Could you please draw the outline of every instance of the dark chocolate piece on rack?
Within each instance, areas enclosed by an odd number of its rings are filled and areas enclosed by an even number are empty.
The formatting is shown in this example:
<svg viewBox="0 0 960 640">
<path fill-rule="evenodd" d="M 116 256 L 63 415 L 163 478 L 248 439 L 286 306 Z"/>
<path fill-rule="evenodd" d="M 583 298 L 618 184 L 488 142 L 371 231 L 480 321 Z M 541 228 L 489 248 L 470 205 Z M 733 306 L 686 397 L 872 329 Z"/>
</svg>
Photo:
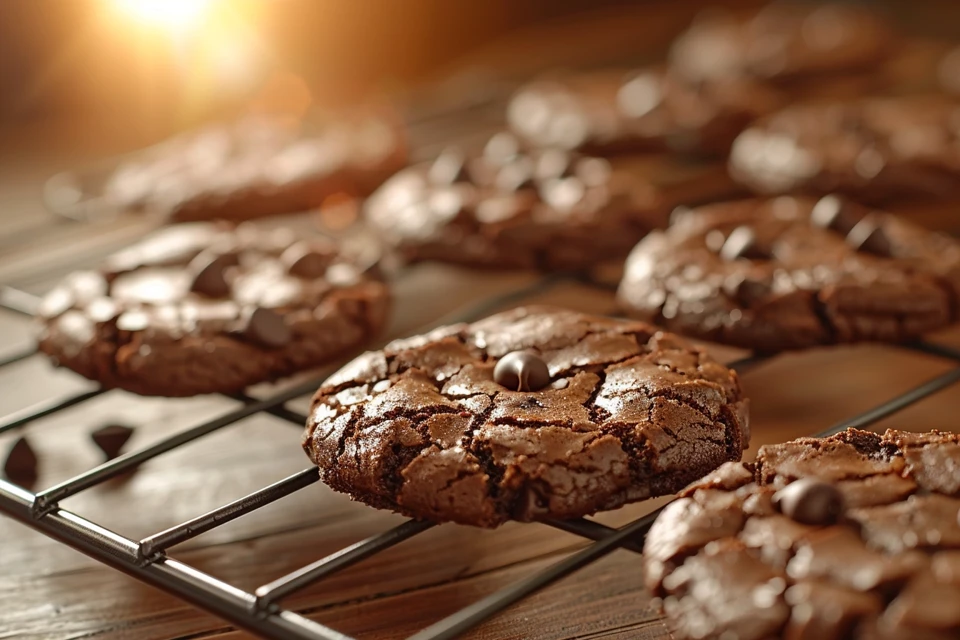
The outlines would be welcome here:
<svg viewBox="0 0 960 640">
<path fill-rule="evenodd" d="M 129 426 L 120 424 L 109 424 L 94 430 L 90 435 L 92 440 L 96 445 L 104 454 L 107 460 L 113 459 L 119 455 L 126 443 L 134 433 L 135 429 Z"/>
<path fill-rule="evenodd" d="M 8 451 L 4 464 L 4 474 L 8 479 L 25 486 L 29 486 L 36 482 L 38 475 L 38 458 L 32 446 L 25 436 L 21 436 L 15 441 Z"/>
</svg>

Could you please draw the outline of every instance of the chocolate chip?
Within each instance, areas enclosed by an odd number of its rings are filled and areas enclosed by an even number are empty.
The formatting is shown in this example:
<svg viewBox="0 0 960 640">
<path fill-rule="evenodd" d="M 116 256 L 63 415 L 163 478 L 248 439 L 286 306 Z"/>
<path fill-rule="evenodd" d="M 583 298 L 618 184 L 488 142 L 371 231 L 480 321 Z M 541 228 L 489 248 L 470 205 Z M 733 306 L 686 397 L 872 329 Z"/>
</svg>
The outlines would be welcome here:
<svg viewBox="0 0 960 640">
<path fill-rule="evenodd" d="M 281 254 L 280 259 L 281 263 L 285 265 L 289 274 L 297 277 L 315 279 L 324 276 L 336 253 L 336 248 L 332 243 L 312 242 L 302 242 L 292 245 Z"/>
<path fill-rule="evenodd" d="M 495 381 L 502 386 L 517 391 L 537 391 L 548 385 L 551 380 L 549 370 L 545 362 L 536 354 L 529 351 L 515 351 L 501 357 L 495 366 L 493 374 Z"/>
<path fill-rule="evenodd" d="M 431 182 L 437 184 L 451 184 L 457 182 L 468 180 L 465 157 L 462 152 L 455 148 L 451 148 L 444 151 L 439 155 L 430 167 L 428 173 L 428 177 Z"/>
<path fill-rule="evenodd" d="M 810 215 L 810 220 L 812 224 L 820 228 L 829 229 L 845 234 L 850 232 L 863 216 L 850 202 L 837 195 L 827 195 L 820 199 L 813 208 Z"/>
<path fill-rule="evenodd" d="M 730 261 L 738 259 L 765 259 L 769 258 L 769 254 L 762 249 L 759 244 L 755 233 L 752 228 L 745 226 L 741 226 L 736 228 L 729 234 L 719 252 L 720 257 L 725 260 Z"/>
<path fill-rule="evenodd" d="M 803 524 L 823 526 L 835 523 L 844 510 L 844 501 L 842 493 L 834 485 L 812 478 L 803 478 L 793 482 L 777 492 L 773 497 L 773 505 L 788 517 Z"/>
<path fill-rule="evenodd" d="M 133 428 L 128 426 L 116 424 L 112 424 L 100 428 L 94 431 L 90 434 L 93 441 L 103 452 L 108 460 L 117 457 L 125 444 L 134 432 Z"/>
<path fill-rule="evenodd" d="M 9 451 L 4 466 L 4 473 L 6 477 L 13 481 L 25 486 L 29 485 L 36 481 L 38 473 L 37 469 L 38 459 L 33 449 L 25 437 L 20 437 L 13 445 Z"/>
<path fill-rule="evenodd" d="M 892 246 L 886 233 L 876 221 L 868 217 L 855 224 L 846 237 L 846 242 L 856 250 L 882 256 L 890 256 L 892 252 Z"/>
<path fill-rule="evenodd" d="M 230 266 L 235 266 L 239 263 L 238 256 L 233 253 L 214 254 L 210 253 L 201 253 L 193 259 L 188 267 L 189 271 L 194 274 L 191 284 L 191 291 L 210 297 L 227 297 L 230 292 L 230 286 L 226 278 L 226 271 Z"/>
<path fill-rule="evenodd" d="M 770 293 L 771 289 L 769 283 L 745 276 L 741 275 L 730 277 L 725 283 L 725 288 L 728 294 L 735 299 L 740 305 L 749 306 L 761 299 Z"/>
<path fill-rule="evenodd" d="M 282 316 L 266 308 L 258 307 L 246 316 L 243 331 L 243 335 L 252 341 L 269 348 L 277 348 L 285 346 L 292 340 L 292 332 Z"/>
</svg>

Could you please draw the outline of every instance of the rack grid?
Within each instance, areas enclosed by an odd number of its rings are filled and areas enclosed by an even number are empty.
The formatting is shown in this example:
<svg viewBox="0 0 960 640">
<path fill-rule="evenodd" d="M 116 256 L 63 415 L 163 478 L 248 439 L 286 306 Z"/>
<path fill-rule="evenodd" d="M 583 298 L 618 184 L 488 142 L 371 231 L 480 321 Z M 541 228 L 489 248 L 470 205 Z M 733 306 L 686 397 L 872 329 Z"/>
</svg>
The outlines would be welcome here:
<svg viewBox="0 0 960 640">
<path fill-rule="evenodd" d="M 320 480 L 316 467 L 308 468 L 209 512 L 139 540 L 129 539 L 60 506 L 59 502 L 210 433 L 226 428 L 246 417 L 263 412 L 295 424 L 304 424 L 306 416 L 288 408 L 287 402 L 312 393 L 323 380 L 307 380 L 261 399 L 242 394 L 228 397 L 241 403 L 237 408 L 136 451 L 128 453 L 37 493 L 0 478 L 0 512 L 105 564 L 170 593 L 245 630 L 273 640 L 352 640 L 347 636 L 280 606 L 281 599 L 432 528 L 434 523 L 412 520 L 349 546 L 247 593 L 173 558 L 167 552 L 175 546 L 309 486 Z M 594 542 L 551 566 L 500 590 L 414 634 L 410 640 L 438 640 L 456 637 L 509 606 L 620 548 L 638 553 L 659 509 L 616 530 L 586 518 L 543 523 Z M 960 350 L 924 341 L 892 347 L 948 360 L 957 366 L 883 403 L 821 431 L 817 436 L 827 436 L 851 427 L 868 428 L 875 423 L 960 381 Z M 565 281 L 586 282 L 573 274 L 547 275 L 528 287 L 489 297 L 448 322 L 470 322 L 498 308 L 520 303 Z M 108 390 L 102 388 L 46 401 L 0 418 L 0 434 L 93 399 Z M 38 299 L 27 293 L 6 286 L 0 293 L 0 307 L 30 316 Z M 749 356 L 728 365 L 742 372 L 761 365 L 773 356 Z M 0 368 L 31 357 L 37 350 L 28 349 L 0 359 Z"/>
</svg>

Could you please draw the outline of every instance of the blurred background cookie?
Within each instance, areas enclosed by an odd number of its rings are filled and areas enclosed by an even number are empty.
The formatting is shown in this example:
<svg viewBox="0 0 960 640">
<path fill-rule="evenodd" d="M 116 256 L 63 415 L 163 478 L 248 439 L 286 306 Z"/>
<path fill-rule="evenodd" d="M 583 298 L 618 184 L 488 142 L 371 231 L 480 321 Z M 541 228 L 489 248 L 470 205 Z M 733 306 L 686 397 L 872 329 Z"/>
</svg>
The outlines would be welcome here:
<svg viewBox="0 0 960 640">
<path fill-rule="evenodd" d="M 956 198 L 960 192 L 960 101 L 941 96 L 928 95 L 915 97 L 873 98 L 790 106 L 756 123 L 740 135 L 734 143 L 730 157 L 730 175 L 760 194 L 805 193 L 821 194 L 837 192 L 853 195 L 863 201 L 880 202 L 896 199 L 922 200 Z"/>
<path fill-rule="evenodd" d="M 737 134 L 756 118 L 772 111 L 783 102 L 779 93 L 770 87 L 746 77 L 687 79 L 681 74 L 659 67 L 645 69 L 601 72 L 533 82 L 520 89 L 507 107 L 507 117 L 513 131 L 527 141 L 540 146 L 553 146 L 600 154 L 658 151 L 672 151 L 684 154 L 725 154 Z"/>
</svg>

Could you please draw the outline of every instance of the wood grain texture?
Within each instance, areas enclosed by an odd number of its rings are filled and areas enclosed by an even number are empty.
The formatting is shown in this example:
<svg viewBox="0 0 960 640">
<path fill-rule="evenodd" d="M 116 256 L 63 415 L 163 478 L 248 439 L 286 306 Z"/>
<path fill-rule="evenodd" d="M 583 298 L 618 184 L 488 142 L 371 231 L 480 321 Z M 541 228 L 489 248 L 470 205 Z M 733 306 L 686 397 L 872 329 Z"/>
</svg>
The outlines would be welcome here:
<svg viewBox="0 0 960 640">
<path fill-rule="evenodd" d="M 480 598 L 548 566 L 588 543 L 544 525 L 509 524 L 491 532 L 444 524 L 288 598 L 282 604 L 339 630 L 363 639 L 401 639 Z M 106 567 L 5 518 L 0 518 L 0 638 L 103 638 L 107 639 L 236 638 L 243 637 L 219 620 Z M 149 462 L 137 471 L 66 500 L 63 506 L 129 537 L 139 538 L 167 528 L 305 468 L 309 464 L 299 447 L 299 427 L 270 416 L 255 416 Z M 37 198 L 43 179 L 55 171 L 150 141 L 85 135 L 78 125 L 54 126 L 21 126 L 0 149 L 0 281 L 40 294 L 69 269 L 94 263 L 99 256 L 136 238 L 156 223 L 131 216 L 89 226 L 69 223 L 45 213 Z M 758 446 L 812 433 L 907 390 L 951 367 L 947 362 L 892 347 L 859 346 L 784 355 L 744 373 L 742 381 L 752 402 L 753 456 Z M 172 549 L 170 555 L 248 591 L 350 544 L 404 522 L 399 516 L 370 509 L 317 484 Z M 468 635 L 476 639 L 528 638 L 614 640 L 665 640 L 670 637 L 643 589 L 638 555 L 622 549 L 504 611 Z M 101 462 L 88 432 L 111 421 L 138 427 L 129 448 L 137 448 L 226 411 L 235 404 L 219 396 L 177 400 L 146 399 L 113 390 L 103 396 L 23 429 L 38 451 L 42 466 L 37 488 L 47 487 Z M 642 58 L 686 21 L 698 2 L 657 4 L 655 15 L 618 12 L 572 24 L 554 25 L 535 34 L 513 38 L 478 55 L 475 60 L 511 65 L 519 76 L 539 65 L 569 62 L 574 51 L 591 50 L 596 62 L 623 57 L 626 50 Z M 389 335 L 398 336 L 482 310 L 477 303 L 498 293 L 524 291 L 539 279 L 533 274 L 496 274 L 426 265 L 411 269 L 395 283 L 396 309 Z M 36 356 L 0 370 L 0 414 L 89 388 L 90 384 Z M 881 422 L 876 428 L 956 430 L 960 393 L 952 388 Z M 526 295 L 522 300 L 613 314 L 612 294 L 570 281 Z M 32 322 L 0 310 L 0 357 L 30 346 Z M 657 501 L 599 515 L 598 521 L 620 527 L 663 502 Z M 947 225 L 958 218 L 955 207 L 939 205 L 924 211 L 926 223 Z M 438 147 L 461 131 L 455 124 L 433 130 L 429 144 Z M 960 346 L 960 331 L 947 331 L 930 339 Z M 664 185 L 678 173 L 657 163 Z M 0 436 L 0 450 L 5 450 L 17 433 Z M 742 352 L 717 348 L 722 357 L 733 360 Z M 290 404 L 305 411 L 306 398 Z M 651 36 L 638 51 L 636 41 Z M 528 52 L 519 65 L 517 51 Z"/>
</svg>

